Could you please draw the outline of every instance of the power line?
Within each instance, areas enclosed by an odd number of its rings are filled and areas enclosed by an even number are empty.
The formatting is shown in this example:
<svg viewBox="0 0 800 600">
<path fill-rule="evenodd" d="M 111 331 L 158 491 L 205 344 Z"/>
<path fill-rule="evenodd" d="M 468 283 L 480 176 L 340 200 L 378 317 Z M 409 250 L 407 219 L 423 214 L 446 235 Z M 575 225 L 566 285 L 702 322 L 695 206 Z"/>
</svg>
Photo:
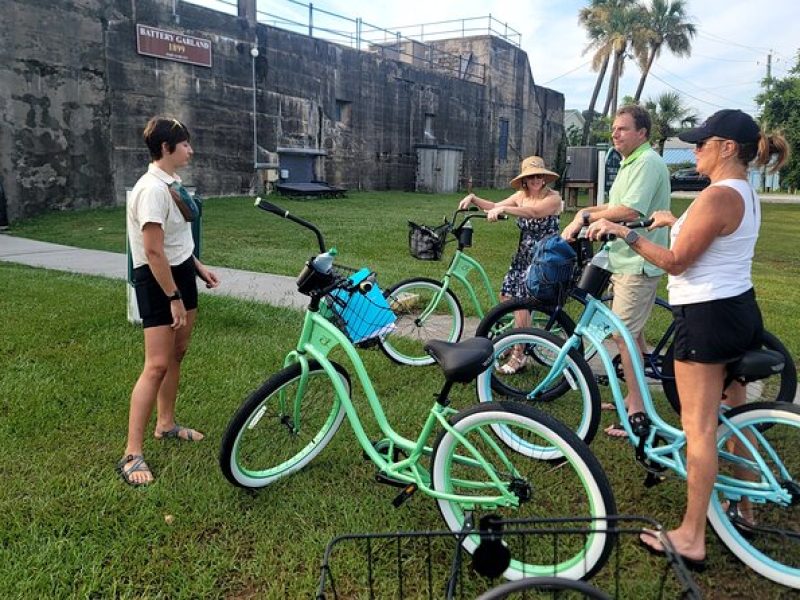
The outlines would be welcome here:
<svg viewBox="0 0 800 600">
<path fill-rule="evenodd" d="M 653 77 L 667 86 L 671 89 L 697 101 L 719 109 L 730 108 L 730 106 L 723 106 L 697 97 L 683 90 L 682 90 L 651 72 Z M 754 104 L 748 105 L 731 101 L 735 106 L 744 107 L 751 110 L 757 106 Z"/>
<path fill-rule="evenodd" d="M 723 62 L 746 63 L 751 63 L 756 59 L 732 59 L 717 57 L 710 56 L 699 54 L 693 52 L 691 56 L 694 57 L 705 58 L 710 60 L 714 60 Z"/>
<path fill-rule="evenodd" d="M 546 85 L 561 78 L 574 72 L 590 64 L 591 60 L 589 60 L 576 67 L 565 72 L 551 79 L 540 84 L 541 85 Z"/>
<path fill-rule="evenodd" d="M 723 38 L 721 36 L 700 30 L 698 30 L 698 35 L 711 41 L 717 43 L 722 43 L 739 47 L 748 50 L 757 54 L 762 54 L 771 50 L 765 47 L 759 47 L 747 45 Z"/>
<path fill-rule="evenodd" d="M 672 76 L 680 80 L 688 83 L 698 90 L 705 93 L 718 98 L 727 102 L 738 103 L 738 101 L 733 100 L 729 98 L 722 96 L 706 88 L 702 88 L 692 81 L 674 73 L 670 71 L 661 65 L 658 65 L 658 70 L 663 71 Z M 750 85 L 754 84 L 758 85 L 759 82 L 752 82 L 751 80 Z"/>
</svg>

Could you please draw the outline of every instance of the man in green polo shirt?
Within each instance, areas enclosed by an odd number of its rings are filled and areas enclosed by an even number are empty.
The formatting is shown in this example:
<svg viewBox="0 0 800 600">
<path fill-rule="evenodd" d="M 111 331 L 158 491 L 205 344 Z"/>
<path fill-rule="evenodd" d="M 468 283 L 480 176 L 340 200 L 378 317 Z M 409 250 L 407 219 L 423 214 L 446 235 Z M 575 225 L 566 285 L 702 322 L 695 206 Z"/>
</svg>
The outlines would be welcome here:
<svg viewBox="0 0 800 600">
<path fill-rule="evenodd" d="M 612 127 L 612 142 L 623 158 L 619 171 L 609 192 L 609 203 L 580 211 L 561 235 L 568 240 L 574 239 L 582 227 L 602 219 L 618 222 L 632 221 L 649 218 L 655 211 L 670 209 L 670 193 L 669 172 L 662 158 L 651 147 L 648 141 L 651 127 L 649 112 L 637 105 L 629 105 L 618 109 Z M 655 300 L 658 283 L 663 271 L 646 261 L 629 247 L 641 235 L 664 247 L 668 246 L 668 228 L 660 228 L 655 230 L 632 230 L 630 237 L 612 242 L 609 251 L 609 259 L 614 297 L 612 309 L 626 325 L 642 351 L 647 351 L 643 331 Z M 631 426 L 637 435 L 646 431 L 650 421 L 643 412 L 643 400 L 637 386 L 629 384 L 626 399 Z M 619 349 L 626 382 L 635 382 L 632 360 L 621 337 L 614 337 Z M 613 425 L 605 431 L 611 436 L 622 437 L 627 434 L 617 426 Z"/>
</svg>

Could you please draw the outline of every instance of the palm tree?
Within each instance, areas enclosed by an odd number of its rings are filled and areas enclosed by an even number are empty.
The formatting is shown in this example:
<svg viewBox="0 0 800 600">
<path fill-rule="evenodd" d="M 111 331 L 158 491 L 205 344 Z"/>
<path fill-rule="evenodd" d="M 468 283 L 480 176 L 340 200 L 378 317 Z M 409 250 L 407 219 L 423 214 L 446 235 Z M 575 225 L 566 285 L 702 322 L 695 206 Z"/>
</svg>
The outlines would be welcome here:
<svg viewBox="0 0 800 600">
<path fill-rule="evenodd" d="M 622 19 L 619 13 L 626 13 L 632 10 L 636 4 L 636 0 L 592 0 L 590 5 L 580 10 L 578 22 L 587 30 L 590 42 L 584 52 L 594 51 L 592 58 L 592 69 L 598 73 L 587 113 L 588 117 L 585 122 L 582 137 L 582 145 L 587 142 L 591 130 L 592 120 L 595 114 L 595 106 L 612 57 L 614 57 L 614 64 L 615 74 L 612 80 L 617 88 L 621 58 L 624 53 L 624 49 L 618 55 L 618 45 Z M 608 106 L 605 111 L 607 115 Z"/>
<path fill-rule="evenodd" d="M 640 5 L 631 3 L 627 6 L 613 12 L 608 24 L 607 39 L 613 50 L 613 56 L 612 69 L 607 96 L 603 112 L 603 116 L 616 114 L 619 97 L 619 82 L 623 73 L 625 60 L 628 56 L 628 48 L 632 49 L 636 56 L 646 51 L 646 30 L 643 25 L 645 21 L 645 9 Z"/>
<path fill-rule="evenodd" d="M 654 61 L 659 56 L 664 45 L 676 56 L 691 56 L 691 40 L 697 33 L 696 27 L 688 18 L 686 14 L 686 4 L 684 0 L 652 0 L 651 8 L 644 8 L 646 45 L 643 52 L 638 53 L 639 60 L 642 72 L 634 97 L 635 101 L 639 101 L 647 77 Z"/>
<path fill-rule="evenodd" d="M 645 107 L 650 113 L 652 122 L 651 135 L 651 143 L 656 142 L 659 154 L 663 155 L 664 146 L 667 139 L 678 134 L 681 129 L 693 126 L 697 123 L 698 117 L 688 107 L 684 106 L 680 95 L 675 92 L 665 92 L 654 99 L 648 99 L 645 103 Z"/>
</svg>

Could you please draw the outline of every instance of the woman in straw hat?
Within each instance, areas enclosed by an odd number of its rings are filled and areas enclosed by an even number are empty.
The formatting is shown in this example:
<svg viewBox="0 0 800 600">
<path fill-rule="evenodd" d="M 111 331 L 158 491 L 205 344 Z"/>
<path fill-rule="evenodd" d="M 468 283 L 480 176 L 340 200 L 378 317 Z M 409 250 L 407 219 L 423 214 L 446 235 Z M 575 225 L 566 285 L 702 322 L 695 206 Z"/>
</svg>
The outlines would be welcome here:
<svg viewBox="0 0 800 600">
<path fill-rule="evenodd" d="M 501 215 L 515 216 L 521 232 L 518 249 L 512 259 L 510 267 L 503 281 L 501 292 L 501 300 L 507 300 L 511 298 L 522 298 L 530 296 L 526 283 L 526 273 L 531 263 L 534 244 L 545 237 L 559 232 L 559 215 L 562 209 L 561 196 L 547 185 L 559 178 L 556 173 L 547 169 L 542 158 L 537 156 L 532 156 L 522 160 L 520 172 L 509 184 L 517 191 L 505 200 L 496 203 L 477 197 L 473 192 L 460 201 L 459 208 L 464 209 L 474 205 L 486 212 L 488 221 L 497 221 Z M 499 368 L 505 374 L 513 374 L 526 367 L 527 359 L 520 348 L 513 351 L 509 360 Z M 518 311 L 515 315 L 515 326 L 524 327 L 529 325 L 529 314 L 525 311 Z"/>
</svg>

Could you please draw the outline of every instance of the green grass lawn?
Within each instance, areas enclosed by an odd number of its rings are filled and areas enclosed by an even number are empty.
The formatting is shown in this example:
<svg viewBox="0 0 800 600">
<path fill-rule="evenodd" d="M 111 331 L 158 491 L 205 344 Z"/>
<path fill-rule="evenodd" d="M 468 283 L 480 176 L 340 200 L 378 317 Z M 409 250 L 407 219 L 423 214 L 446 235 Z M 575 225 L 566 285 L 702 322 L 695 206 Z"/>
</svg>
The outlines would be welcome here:
<svg viewBox="0 0 800 600">
<path fill-rule="evenodd" d="M 231 487 L 220 475 L 216 460 L 222 431 L 245 396 L 278 368 L 299 327 L 299 314 L 243 300 L 202 296 L 200 320 L 185 365 L 179 405 L 181 422 L 202 429 L 209 437 L 199 445 L 149 440 L 144 450 L 158 481 L 147 489 L 128 489 L 112 470 L 125 444 L 128 397 L 142 364 L 141 332 L 125 321 L 125 290 L 121 282 L 0 263 L 0 309 L 4 326 L 0 346 L 0 597 L 300 598 L 313 596 L 325 543 L 339 533 L 442 528 L 435 502 L 420 494 L 397 510 L 390 503 L 398 491 L 374 483 L 374 469 L 363 460 L 348 425 L 343 427 L 328 448 L 305 470 L 254 495 Z M 458 197 L 362 193 L 346 199 L 315 202 L 276 200 L 279 204 L 318 223 L 347 265 L 371 265 L 384 283 L 419 274 L 437 275 L 446 264 L 416 262 L 408 256 L 406 220 L 433 224 L 454 208 Z M 210 264 L 293 275 L 314 251 L 314 237 L 290 223 L 252 208 L 251 199 L 209 199 L 205 205 L 204 259 Z M 767 324 L 798 356 L 798 321 L 791 298 L 800 267 L 794 206 L 764 205 L 764 224 L 754 273 Z M 682 514 L 684 483 L 674 479 L 647 490 L 629 446 L 601 435 L 591 446 L 608 472 L 621 513 L 648 515 L 672 527 Z M 375 350 L 362 355 L 391 420 L 403 435 L 415 432 L 441 382 L 436 369 L 399 368 Z M 15 225 L 11 234 L 105 250 L 124 251 L 124 212 L 120 209 L 52 214 Z M 709 532 L 709 571 L 695 577 L 709 598 L 780 598 L 791 594 L 741 566 Z M 506 267 L 518 236 L 512 223 L 476 224 L 474 251 L 497 283 Z M 627 584 L 623 598 L 655 597 L 635 587 L 656 580 L 663 564 L 626 539 L 619 558 Z M 459 386 L 453 394 L 456 407 L 474 403 L 474 390 Z M 336 556 L 345 572 L 356 559 Z M 612 573 L 607 568 L 598 579 L 606 585 Z M 355 402 L 364 407 L 363 393 L 357 392 Z M 604 413 L 603 427 L 612 421 L 612 414 Z M 446 552 L 435 561 L 447 566 Z"/>
</svg>

